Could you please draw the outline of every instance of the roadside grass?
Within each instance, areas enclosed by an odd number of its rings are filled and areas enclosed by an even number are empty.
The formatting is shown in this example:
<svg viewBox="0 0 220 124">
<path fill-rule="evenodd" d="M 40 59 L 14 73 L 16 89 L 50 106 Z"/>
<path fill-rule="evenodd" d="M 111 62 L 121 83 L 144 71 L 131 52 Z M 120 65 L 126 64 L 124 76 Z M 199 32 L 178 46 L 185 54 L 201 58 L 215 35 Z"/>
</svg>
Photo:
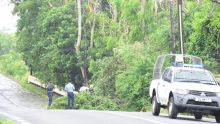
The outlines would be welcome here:
<svg viewBox="0 0 220 124">
<path fill-rule="evenodd" d="M 13 121 L 2 117 L 0 117 L 0 124 L 13 124 Z"/>
<path fill-rule="evenodd" d="M 28 83 L 28 72 L 25 76 L 21 77 L 23 76 L 16 76 L 16 77 L 12 75 L 10 75 L 6 73 L 1 71 L 1 75 L 2 74 L 7 77 L 11 79 L 12 80 L 13 80 L 18 83 L 23 87 L 29 91 L 35 94 L 37 94 L 44 98 L 47 98 L 47 93 L 46 89 L 44 89 L 38 86 Z"/>
<path fill-rule="evenodd" d="M 46 90 L 36 86 L 28 83 L 28 80 L 29 70 L 27 66 L 23 60 L 22 61 L 22 56 L 18 53 L 14 51 L 11 51 L 10 53 L 0 56 L 0 73 L 19 83 L 23 87 L 30 91 L 43 97 L 47 97 L 47 95 Z"/>
<path fill-rule="evenodd" d="M 43 88 L 32 84 L 28 83 L 28 74 L 25 75 L 27 76 L 23 77 L 25 78 L 19 81 L 18 82 L 25 88 L 33 93 L 37 94 L 43 97 L 43 98 L 47 98 L 47 93 L 46 89 Z"/>
</svg>

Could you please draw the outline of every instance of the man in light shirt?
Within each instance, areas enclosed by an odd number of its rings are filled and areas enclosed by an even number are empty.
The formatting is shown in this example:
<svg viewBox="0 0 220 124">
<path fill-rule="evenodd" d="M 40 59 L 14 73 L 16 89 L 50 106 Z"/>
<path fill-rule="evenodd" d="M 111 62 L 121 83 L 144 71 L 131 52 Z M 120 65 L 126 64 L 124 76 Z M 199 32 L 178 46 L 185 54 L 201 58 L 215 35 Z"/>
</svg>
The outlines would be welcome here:
<svg viewBox="0 0 220 124">
<path fill-rule="evenodd" d="M 71 109 L 72 108 L 73 110 L 74 106 L 74 93 L 73 93 L 75 89 L 74 85 L 70 82 L 69 83 L 65 85 L 65 91 L 67 92 L 68 100 L 68 109 Z"/>
<path fill-rule="evenodd" d="M 89 90 L 89 89 L 84 82 L 83 85 L 80 89 L 79 91 L 82 92 L 88 92 Z"/>
</svg>

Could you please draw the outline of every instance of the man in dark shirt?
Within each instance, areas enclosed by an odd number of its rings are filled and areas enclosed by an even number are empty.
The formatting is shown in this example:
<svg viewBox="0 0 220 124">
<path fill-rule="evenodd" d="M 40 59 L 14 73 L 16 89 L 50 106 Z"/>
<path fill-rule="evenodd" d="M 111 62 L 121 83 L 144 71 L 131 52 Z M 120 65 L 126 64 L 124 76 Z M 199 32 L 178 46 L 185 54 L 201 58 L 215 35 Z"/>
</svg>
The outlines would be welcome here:
<svg viewBox="0 0 220 124">
<path fill-rule="evenodd" d="M 48 98 L 48 109 L 49 109 L 52 103 L 53 92 L 54 86 L 52 82 L 50 81 L 49 81 L 47 86 Z"/>
</svg>

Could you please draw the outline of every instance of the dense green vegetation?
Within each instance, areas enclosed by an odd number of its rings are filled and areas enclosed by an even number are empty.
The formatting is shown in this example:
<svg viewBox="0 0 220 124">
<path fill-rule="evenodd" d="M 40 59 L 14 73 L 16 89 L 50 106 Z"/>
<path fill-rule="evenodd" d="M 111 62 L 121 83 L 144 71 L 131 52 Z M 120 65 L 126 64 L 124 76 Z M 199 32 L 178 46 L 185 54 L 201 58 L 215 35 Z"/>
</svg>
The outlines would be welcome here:
<svg viewBox="0 0 220 124">
<path fill-rule="evenodd" d="M 12 124 L 14 123 L 10 120 L 5 118 L 0 117 L 0 124 Z"/>
<path fill-rule="evenodd" d="M 205 2 L 201 2 L 200 6 L 199 6 L 195 8 L 195 4 L 193 2 L 189 2 L 188 7 L 188 11 L 191 12 L 187 14 L 187 20 L 184 22 L 189 24 L 188 31 L 186 30 L 188 34 L 187 33 L 189 39 L 186 44 L 187 51 L 191 54 L 197 55 L 202 57 L 205 62 L 206 67 L 213 70 L 213 71 L 220 72 L 220 51 L 219 53 L 220 47 L 220 4 L 213 4 L 212 2 L 209 1 Z"/>
<path fill-rule="evenodd" d="M 0 53 L 0 72 L 10 77 L 11 77 L 19 82 L 20 82 L 21 85 L 26 88 L 33 92 L 43 96 L 45 96 L 46 93 L 44 89 L 39 88 L 27 83 L 28 77 L 28 68 L 22 58 L 22 55 L 16 51 L 16 39 L 14 35 L 8 34 L 0 34 L 0 48 L 1 46 Z"/>
<path fill-rule="evenodd" d="M 1 72 L 3 72 L 12 76 L 16 79 L 18 79 L 22 77 L 25 81 L 27 78 L 28 77 L 24 75 L 27 75 L 28 69 L 25 65 L 24 61 L 22 59 L 21 54 L 17 53 L 15 50 L 15 44 L 16 46 L 15 40 L 15 36 L 12 35 L 0 34 L 0 44 L 1 48 L 0 55 L 1 53 L 0 60 L 0 68 Z M 15 70 L 17 71 L 14 71 Z"/>
<path fill-rule="evenodd" d="M 11 0 L 16 5 L 14 11 L 20 18 L 18 22 L 17 41 L 16 48 L 23 57 L 25 64 L 33 68 L 33 75 L 45 81 L 51 80 L 61 87 L 68 81 L 73 81 L 78 89 L 84 81 L 88 85 L 93 85 L 94 91 L 91 97 L 80 95 L 77 103 L 79 108 L 90 109 L 96 109 L 95 107 L 100 109 L 121 110 L 138 111 L 144 108 L 149 104 L 148 93 L 148 88 L 152 75 L 153 65 L 158 55 L 166 53 L 171 53 L 171 45 L 169 7 L 169 0 L 163 0 L 161 3 L 154 0 L 89 0 L 85 1 L 77 0 L 39 0 L 29 1 Z M 219 4 L 208 0 L 201 1 L 186 0 L 183 7 L 185 53 L 201 56 L 205 62 L 207 68 L 211 69 L 216 72 L 220 71 L 220 57 L 219 53 L 220 47 L 219 43 L 220 25 L 220 9 Z M 54 104 L 55 107 L 62 108 L 64 97 L 60 101 Z M 178 40 L 177 23 L 177 18 L 175 14 L 176 37 Z M 101 102 L 95 103 L 100 99 L 106 99 L 106 102 Z M 177 39 L 177 52 L 179 44 Z"/>
</svg>

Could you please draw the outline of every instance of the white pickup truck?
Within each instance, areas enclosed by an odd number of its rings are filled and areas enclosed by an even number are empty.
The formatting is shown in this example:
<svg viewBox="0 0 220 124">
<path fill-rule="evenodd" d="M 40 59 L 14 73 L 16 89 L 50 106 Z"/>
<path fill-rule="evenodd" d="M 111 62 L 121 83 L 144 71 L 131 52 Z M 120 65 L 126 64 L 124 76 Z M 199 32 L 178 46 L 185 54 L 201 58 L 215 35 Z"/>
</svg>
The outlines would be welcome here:
<svg viewBox="0 0 220 124">
<path fill-rule="evenodd" d="M 211 72 L 203 68 L 202 60 L 198 57 L 190 55 L 174 54 L 170 54 L 164 55 L 159 56 L 156 63 L 154 67 L 153 79 L 150 85 L 149 93 L 152 103 L 152 114 L 156 116 L 160 115 L 160 108 L 168 108 L 168 116 L 172 119 L 177 118 L 178 113 L 184 112 L 193 113 L 196 119 L 202 119 L 202 115 L 211 115 L 215 116 L 216 122 L 220 124 L 220 87 L 218 83 L 215 79 Z"/>
</svg>

